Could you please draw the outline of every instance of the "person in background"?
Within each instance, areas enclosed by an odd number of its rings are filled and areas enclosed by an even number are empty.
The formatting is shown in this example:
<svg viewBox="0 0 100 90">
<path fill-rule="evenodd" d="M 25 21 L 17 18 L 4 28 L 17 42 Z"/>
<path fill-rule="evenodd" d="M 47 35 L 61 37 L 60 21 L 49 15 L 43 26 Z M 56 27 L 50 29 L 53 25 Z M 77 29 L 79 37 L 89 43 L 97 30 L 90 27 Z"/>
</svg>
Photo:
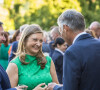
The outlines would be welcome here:
<svg viewBox="0 0 100 90">
<path fill-rule="evenodd" d="M 32 90 L 33 89 L 38 85 L 42 83 L 45 83 L 47 85 L 49 84 L 47 83 L 54 82 L 58 83 L 58 81 L 55 69 L 53 62 L 49 56 L 44 56 L 42 50 L 43 34 L 42 30 L 39 25 L 33 24 L 28 26 L 23 30 L 23 31 L 18 44 L 18 49 L 16 55 L 16 57 L 11 61 L 10 62 L 7 69 L 7 73 L 9 77 L 11 83 L 11 87 L 15 87 L 19 84 L 23 84 L 28 86 L 28 90 Z M 41 87 L 40 87 L 41 89 L 40 90 L 43 88 Z"/>
<path fill-rule="evenodd" d="M 19 28 L 18 31 L 17 29 L 10 40 L 10 45 L 11 43 L 8 53 L 10 57 L 12 47 L 12 43 L 19 40 L 20 39 L 20 35 L 21 35 Z"/>
<path fill-rule="evenodd" d="M 63 72 L 63 57 L 64 53 L 67 48 L 67 45 L 63 38 L 60 38 L 60 37 L 56 39 L 53 45 L 54 49 L 55 48 L 54 52 L 52 56 L 52 59 L 55 65 L 56 70 L 58 79 L 60 84 L 62 84 Z"/>
<path fill-rule="evenodd" d="M 8 61 L 9 63 L 15 56 L 14 52 L 15 53 L 16 53 L 18 46 L 18 41 L 16 41 L 12 43 L 12 45 L 11 52 L 9 56 Z M 28 25 L 29 24 L 23 24 L 25 25 L 20 26 L 20 36 L 22 32 Z"/>
<path fill-rule="evenodd" d="M 5 70 L 6 70 L 6 69 L 8 65 L 8 51 L 10 47 L 8 40 L 8 35 L 5 31 L 4 33 L 5 41 L 1 44 L 0 51 L 0 63 Z"/>
<path fill-rule="evenodd" d="M 48 33 L 45 31 L 43 31 L 43 40 L 42 49 L 43 53 L 45 53 L 49 54 L 50 50 L 49 45 L 47 41 L 48 41 Z"/>
<path fill-rule="evenodd" d="M 86 29 L 85 32 L 90 34 L 92 36 L 97 39 L 97 37 L 94 31 L 92 30 L 90 30 Z"/>
<path fill-rule="evenodd" d="M 83 15 L 79 12 L 73 9 L 68 9 L 60 15 L 58 19 L 58 23 L 60 30 L 62 36 L 69 46 L 66 51 L 64 55 L 63 64 L 63 86 L 54 83 L 50 83 L 47 90 L 100 90 L 100 41 L 94 38 L 89 34 L 85 32 L 84 33 L 85 27 L 85 21 Z"/>
<path fill-rule="evenodd" d="M 3 26 L 3 24 L 0 20 L 0 45 L 1 47 L 1 43 L 2 43 L 6 40 L 3 33 L 4 33 L 3 28 L 2 24 Z"/>
<path fill-rule="evenodd" d="M 97 21 L 95 21 L 91 23 L 89 27 L 89 29 L 94 31 L 97 38 L 99 39 L 100 37 L 100 23 Z"/>
<path fill-rule="evenodd" d="M 19 41 L 21 35 L 20 30 L 21 29 L 17 29 L 13 35 L 12 38 L 12 42 L 17 41 Z"/>
<path fill-rule="evenodd" d="M 1 65 L 0 66 L 0 90 L 21 90 L 23 88 L 27 88 L 27 86 L 18 86 L 20 87 L 11 88 L 10 82 L 7 74 Z M 4 36 L 4 33 L 2 24 L 4 23 L 0 22 L 0 45 L 7 40 L 6 39 Z M 0 56 L 4 54 L 5 53 L 1 53 Z"/>
<path fill-rule="evenodd" d="M 58 26 L 54 26 L 52 30 L 50 31 L 50 35 L 52 39 L 53 40 L 49 43 L 50 51 L 49 56 L 52 57 L 54 50 L 54 48 L 52 46 L 55 40 L 59 37 L 61 37 L 59 30 L 59 27 Z"/>
</svg>

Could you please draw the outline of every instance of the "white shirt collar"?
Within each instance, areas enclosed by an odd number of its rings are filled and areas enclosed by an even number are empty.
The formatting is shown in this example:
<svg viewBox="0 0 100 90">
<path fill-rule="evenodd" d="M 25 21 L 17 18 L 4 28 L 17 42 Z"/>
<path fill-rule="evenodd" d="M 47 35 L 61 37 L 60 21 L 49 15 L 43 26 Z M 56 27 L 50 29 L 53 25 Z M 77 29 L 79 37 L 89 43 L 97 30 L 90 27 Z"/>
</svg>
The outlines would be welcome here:
<svg viewBox="0 0 100 90">
<path fill-rule="evenodd" d="M 81 32 L 83 33 L 80 33 L 74 38 L 73 43 L 74 45 L 74 43 L 78 37 L 84 34 L 86 34 L 86 32 Z"/>
<path fill-rule="evenodd" d="M 64 55 L 64 51 L 63 53 L 60 49 L 56 48 L 54 49 L 59 52 L 63 55 Z"/>
</svg>

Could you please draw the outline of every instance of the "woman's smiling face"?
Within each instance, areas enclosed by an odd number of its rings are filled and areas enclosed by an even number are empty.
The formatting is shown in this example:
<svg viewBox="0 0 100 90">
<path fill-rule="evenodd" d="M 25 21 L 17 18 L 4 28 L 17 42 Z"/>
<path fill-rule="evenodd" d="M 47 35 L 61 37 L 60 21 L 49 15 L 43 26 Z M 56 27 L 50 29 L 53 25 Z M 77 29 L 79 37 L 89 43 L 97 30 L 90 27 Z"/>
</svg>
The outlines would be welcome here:
<svg viewBox="0 0 100 90">
<path fill-rule="evenodd" d="M 25 43 L 25 50 L 27 54 L 31 55 L 35 55 L 39 52 L 42 47 L 43 38 L 43 34 L 41 33 L 37 33 L 35 34 L 31 34 L 28 38 Z"/>
</svg>

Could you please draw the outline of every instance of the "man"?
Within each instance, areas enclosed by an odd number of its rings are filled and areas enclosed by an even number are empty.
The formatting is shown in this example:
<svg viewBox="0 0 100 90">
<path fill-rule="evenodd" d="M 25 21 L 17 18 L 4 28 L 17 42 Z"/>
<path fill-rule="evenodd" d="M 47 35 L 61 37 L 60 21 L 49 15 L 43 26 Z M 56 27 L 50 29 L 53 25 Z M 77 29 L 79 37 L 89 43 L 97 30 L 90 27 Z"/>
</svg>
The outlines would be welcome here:
<svg viewBox="0 0 100 90">
<path fill-rule="evenodd" d="M 92 22 L 89 28 L 89 29 L 94 31 L 97 38 L 99 39 L 100 37 L 100 23 L 96 21 Z"/>
<path fill-rule="evenodd" d="M 53 49 L 52 45 L 57 38 L 60 37 L 61 37 L 59 30 L 59 27 L 58 26 L 54 26 L 51 31 L 50 34 L 50 35 L 52 39 L 53 40 L 49 43 L 50 51 L 49 56 L 52 57 L 54 51 L 54 47 Z"/>
<path fill-rule="evenodd" d="M 11 88 L 10 82 L 7 74 L 1 65 L 0 66 L 0 90 L 21 90 L 23 88 L 27 88 L 27 86 L 20 86 L 15 88 Z M 3 28 L 2 24 L 4 23 L 0 22 L 0 46 L 2 42 L 3 44 L 3 40 L 4 42 L 6 40 L 3 34 L 4 30 L 3 32 Z"/>
<path fill-rule="evenodd" d="M 43 33 L 44 34 L 43 37 L 42 49 L 43 53 L 47 53 L 47 55 L 50 51 L 49 45 L 47 41 L 48 39 L 48 34 L 45 30 Z"/>
<path fill-rule="evenodd" d="M 63 38 L 64 38 L 68 45 L 70 45 L 67 49 L 64 56 L 64 60 L 63 65 L 64 63 L 63 70 L 63 86 L 55 84 L 56 83 L 50 83 L 48 86 L 48 90 L 100 90 L 100 41 L 96 39 L 95 39 L 89 34 L 84 32 L 85 27 L 85 23 L 83 15 L 75 10 L 71 9 L 67 10 L 59 16 L 58 21 L 58 26 L 59 24 L 61 34 Z"/>
<path fill-rule="evenodd" d="M 58 26 L 54 26 L 56 27 L 53 27 L 51 31 L 50 32 L 50 33 L 52 40 L 56 40 L 57 38 L 61 36 L 59 31 L 59 27 Z"/>
<path fill-rule="evenodd" d="M 5 42 L 5 38 L 3 34 L 3 28 L 2 24 L 4 23 L 0 22 L 0 47 L 2 42 L 3 43 L 4 40 Z"/>
</svg>

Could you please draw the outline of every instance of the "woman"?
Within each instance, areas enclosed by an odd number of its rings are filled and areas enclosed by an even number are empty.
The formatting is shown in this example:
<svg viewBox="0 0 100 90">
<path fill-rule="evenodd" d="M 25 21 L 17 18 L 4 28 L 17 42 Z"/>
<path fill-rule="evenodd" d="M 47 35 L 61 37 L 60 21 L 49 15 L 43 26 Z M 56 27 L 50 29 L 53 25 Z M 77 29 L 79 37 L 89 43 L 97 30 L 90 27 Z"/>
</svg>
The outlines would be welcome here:
<svg viewBox="0 0 100 90">
<path fill-rule="evenodd" d="M 38 85 L 42 83 L 46 83 L 46 85 L 51 82 L 55 82 L 58 83 L 57 77 L 56 74 L 54 65 L 50 57 L 48 56 L 45 57 L 42 52 L 42 48 L 43 36 L 42 29 L 37 25 L 30 25 L 23 30 L 25 31 L 23 31 L 18 44 L 18 48 L 15 59 L 12 60 L 8 66 L 7 71 L 11 84 L 11 87 L 14 87 L 18 85 L 19 84 L 23 84 L 28 86 L 28 90 L 32 90 L 33 89 Z"/>
<path fill-rule="evenodd" d="M 85 32 L 90 34 L 92 36 L 97 39 L 97 37 L 94 31 L 92 30 L 90 30 L 86 29 Z"/>
<path fill-rule="evenodd" d="M 12 38 L 12 42 L 17 41 L 19 40 L 21 35 L 20 30 L 19 28 L 18 30 L 16 30 Z"/>
<path fill-rule="evenodd" d="M 13 36 L 9 41 L 11 46 L 10 47 L 8 53 L 10 57 L 12 47 L 12 43 L 15 41 L 18 41 L 20 39 L 20 35 L 21 35 L 19 28 L 18 31 L 17 29 L 13 35 Z"/>
<path fill-rule="evenodd" d="M 67 47 L 66 42 L 65 43 L 64 39 L 60 38 L 57 38 L 54 43 L 53 46 L 55 48 L 54 52 L 52 56 L 52 58 L 54 62 L 57 74 L 58 79 L 60 84 L 62 84 L 63 68 L 63 56 L 65 51 Z"/>
</svg>

